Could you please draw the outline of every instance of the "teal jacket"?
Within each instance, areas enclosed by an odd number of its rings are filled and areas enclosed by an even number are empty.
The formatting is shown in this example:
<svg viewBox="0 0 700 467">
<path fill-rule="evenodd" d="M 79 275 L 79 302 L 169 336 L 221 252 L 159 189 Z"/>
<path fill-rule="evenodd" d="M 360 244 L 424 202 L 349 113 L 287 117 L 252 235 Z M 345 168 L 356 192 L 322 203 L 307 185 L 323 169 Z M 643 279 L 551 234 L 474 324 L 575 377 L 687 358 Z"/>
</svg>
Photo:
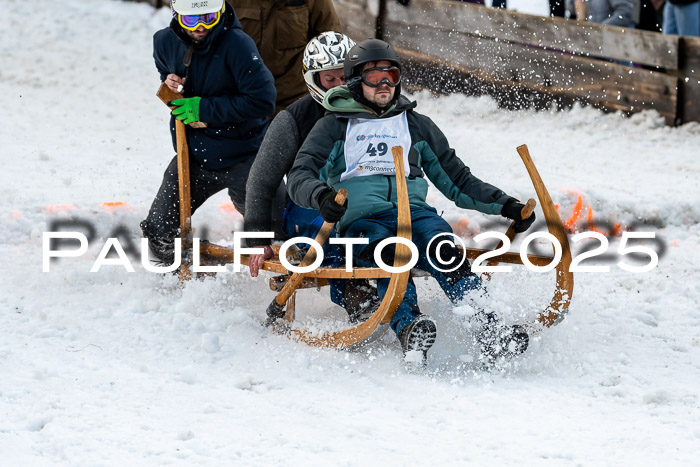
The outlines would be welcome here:
<svg viewBox="0 0 700 467">
<path fill-rule="evenodd" d="M 344 187 L 348 192 L 348 208 L 337 227 L 341 233 L 355 220 L 397 207 L 396 175 L 374 175 L 349 178 L 340 183 L 340 176 L 346 169 L 344 153 L 345 136 L 349 118 L 387 118 L 406 111 L 411 140 L 411 147 L 408 157 L 410 172 L 407 182 L 410 206 L 427 206 L 428 179 L 448 198 L 461 208 L 475 210 L 488 214 L 500 214 L 504 204 L 510 199 L 503 191 L 476 178 L 457 156 L 444 135 L 431 119 L 413 110 L 417 104 L 401 96 L 397 105 L 379 116 L 355 101 L 345 85 L 331 89 L 322 104 L 330 112 L 316 123 L 300 149 L 288 177 L 288 193 L 295 203 L 305 208 L 319 209 L 319 197 L 330 189 L 337 191 Z"/>
</svg>

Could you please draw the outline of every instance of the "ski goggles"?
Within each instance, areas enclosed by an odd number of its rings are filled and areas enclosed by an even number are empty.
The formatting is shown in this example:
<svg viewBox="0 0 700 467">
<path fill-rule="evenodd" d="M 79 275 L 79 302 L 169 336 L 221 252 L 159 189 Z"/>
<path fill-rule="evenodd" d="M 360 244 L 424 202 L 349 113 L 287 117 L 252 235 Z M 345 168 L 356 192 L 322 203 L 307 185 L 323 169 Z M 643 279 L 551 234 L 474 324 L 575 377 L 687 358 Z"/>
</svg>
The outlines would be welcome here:
<svg viewBox="0 0 700 467">
<path fill-rule="evenodd" d="M 173 10 L 173 17 L 177 19 L 181 27 L 188 30 L 195 31 L 200 25 L 205 27 L 207 30 L 213 28 L 220 20 L 225 7 L 225 2 L 221 10 L 217 12 L 197 15 L 183 15 L 179 14 Z"/>
<path fill-rule="evenodd" d="M 400 83 L 401 77 L 400 69 L 394 65 L 390 67 L 374 67 L 363 71 L 361 75 L 363 83 L 371 87 L 377 87 L 383 84 L 393 87 L 397 86 Z"/>
</svg>

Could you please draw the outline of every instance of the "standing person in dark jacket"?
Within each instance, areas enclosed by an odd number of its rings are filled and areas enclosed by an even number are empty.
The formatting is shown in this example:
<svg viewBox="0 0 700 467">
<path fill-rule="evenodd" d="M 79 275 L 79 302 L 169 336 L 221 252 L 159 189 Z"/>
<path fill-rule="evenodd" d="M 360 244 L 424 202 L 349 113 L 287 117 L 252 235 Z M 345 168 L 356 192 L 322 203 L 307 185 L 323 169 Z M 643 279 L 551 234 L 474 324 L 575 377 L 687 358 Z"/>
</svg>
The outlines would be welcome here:
<svg viewBox="0 0 700 467">
<path fill-rule="evenodd" d="M 266 65 L 273 74 L 277 91 L 276 114 L 306 94 L 307 89 L 303 78 L 299 71 L 302 66 L 302 59 L 305 47 L 310 39 L 326 31 L 342 31 L 342 27 L 334 7 L 332 0 L 228 0 L 235 10 L 242 24 L 242 28 L 255 42 Z"/>
<path fill-rule="evenodd" d="M 521 219 L 522 204 L 499 189 L 476 178 L 457 156 L 438 127 L 428 118 L 414 111 L 415 103 L 400 95 L 401 61 L 390 45 L 378 39 L 368 39 L 354 46 L 344 64 L 347 86 L 339 86 L 329 91 L 324 98 L 324 107 L 331 112 L 316 124 L 300 149 L 288 178 L 288 191 L 295 204 L 318 210 L 325 221 L 335 222 L 341 236 L 368 239 L 370 244 L 353 256 L 357 266 L 374 266 L 374 248 L 385 238 L 397 236 L 397 214 L 396 173 L 390 149 L 393 145 L 403 147 L 405 171 L 412 221 L 412 240 L 420 252 L 417 267 L 430 272 L 453 302 L 461 300 L 467 292 L 480 287 L 480 279 L 471 271 L 467 260 L 454 271 L 439 271 L 433 264 L 445 264 L 445 259 L 462 256 L 454 244 L 447 247 L 441 242 L 432 242 L 431 249 L 427 251 L 431 238 L 451 231 L 450 227 L 426 201 L 428 186 L 426 175 L 440 191 L 461 207 L 499 215 L 515 220 L 515 232 L 524 232 L 535 218 Z M 404 298 L 390 322 L 405 352 L 422 351 L 424 356 L 437 337 L 434 319 L 420 313 L 414 284 L 409 282 Z M 510 354 L 524 351 L 528 342 L 527 332 L 520 326 L 506 327 L 493 322 L 482 334 L 493 338 L 482 341 L 484 350 L 494 355 L 499 352 Z M 338 205 L 333 198 L 341 187 L 349 191 L 346 205 Z M 379 297 L 386 293 L 389 279 L 378 279 Z M 387 247 L 382 254 L 385 263 L 391 264 L 391 257 L 384 258 Z M 490 332 L 497 326 L 498 333 Z"/>
<path fill-rule="evenodd" d="M 275 191 L 291 168 L 300 147 L 313 127 L 327 113 L 322 104 L 326 92 L 345 83 L 343 67 L 347 54 L 356 43 L 346 35 L 328 30 L 309 41 L 304 51 L 302 71 L 308 90 L 308 94 L 280 112 L 271 123 L 250 172 L 246 190 L 246 213 L 244 227 L 244 232 L 265 232 L 278 230 L 277 219 L 282 218 L 282 231 L 286 238 L 297 236 L 315 237 L 323 222 L 317 210 L 299 207 L 291 201 L 287 201 L 284 215 L 275 215 Z M 331 279 L 331 297 L 334 302 L 346 308 L 351 322 L 357 322 L 366 317 L 376 303 L 376 289 L 365 280 L 344 281 Z M 248 247 L 264 247 L 264 253 L 251 255 L 249 259 L 250 275 L 256 277 L 265 260 L 271 259 L 274 255 L 269 238 L 251 238 L 247 240 Z M 333 264 L 333 258 L 340 258 L 338 246 L 326 246 L 324 256 Z"/>
<path fill-rule="evenodd" d="M 170 124 L 173 143 L 175 148 L 175 117 L 187 124 L 200 121 L 208 124 L 206 128 L 187 128 L 187 138 L 190 154 L 190 184 L 192 213 L 212 195 L 226 188 L 236 208 L 242 215 L 245 211 L 245 187 L 249 171 L 268 125 L 268 115 L 273 112 L 276 94 L 273 77 L 263 63 L 253 42 L 242 30 L 233 10 L 226 7 L 224 0 L 210 0 L 206 2 L 192 2 L 188 0 L 172 0 L 173 19 L 170 26 L 154 34 L 154 59 L 162 81 L 175 92 L 182 93 L 185 98 L 174 100 L 171 104 L 176 106 Z M 179 203 L 177 157 L 174 157 L 166 170 L 162 183 L 146 219 L 140 225 L 154 255 L 169 265 L 174 259 L 174 239 L 179 233 Z"/>
</svg>

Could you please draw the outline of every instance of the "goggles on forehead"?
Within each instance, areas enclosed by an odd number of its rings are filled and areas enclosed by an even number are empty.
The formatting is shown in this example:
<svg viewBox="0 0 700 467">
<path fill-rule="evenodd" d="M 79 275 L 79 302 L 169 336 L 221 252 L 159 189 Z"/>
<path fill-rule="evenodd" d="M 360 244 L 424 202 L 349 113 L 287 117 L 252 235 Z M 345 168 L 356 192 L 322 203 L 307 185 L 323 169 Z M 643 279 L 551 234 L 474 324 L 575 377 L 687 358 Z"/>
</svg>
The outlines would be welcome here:
<svg viewBox="0 0 700 467">
<path fill-rule="evenodd" d="M 179 14 L 174 10 L 172 11 L 173 17 L 177 19 L 180 26 L 185 29 L 193 31 L 197 29 L 200 25 L 205 27 L 207 30 L 212 28 L 221 20 L 221 15 L 224 11 L 226 2 L 224 2 L 221 10 L 217 12 L 197 15 L 183 15 Z"/>
<path fill-rule="evenodd" d="M 395 87 L 400 83 L 401 75 L 399 68 L 395 66 L 388 67 L 376 67 L 370 68 L 362 72 L 361 77 L 365 85 L 372 87 L 377 87 L 382 84 L 386 84 L 391 87 Z"/>
</svg>

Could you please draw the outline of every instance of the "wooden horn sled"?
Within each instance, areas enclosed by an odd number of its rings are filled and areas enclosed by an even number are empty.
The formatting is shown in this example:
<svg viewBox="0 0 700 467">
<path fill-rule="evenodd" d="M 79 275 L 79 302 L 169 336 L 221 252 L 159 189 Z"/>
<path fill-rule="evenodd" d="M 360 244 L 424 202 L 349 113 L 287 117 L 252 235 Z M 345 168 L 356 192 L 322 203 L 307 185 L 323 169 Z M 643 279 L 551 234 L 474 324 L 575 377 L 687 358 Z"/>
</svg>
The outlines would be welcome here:
<svg viewBox="0 0 700 467">
<path fill-rule="evenodd" d="M 271 279 L 270 288 L 278 293 L 270 307 L 286 308 L 285 319 L 288 325 L 276 325 L 271 328 L 293 339 L 313 346 L 342 349 L 366 341 L 381 324 L 388 324 L 403 298 L 411 272 L 391 273 L 379 268 L 357 268 L 347 271 L 343 268 L 320 267 L 308 273 L 290 275 L 279 259 L 264 262 L 263 269 L 285 275 Z M 307 288 L 318 288 L 328 285 L 328 279 L 363 279 L 390 278 L 389 287 L 378 309 L 365 321 L 347 329 L 317 334 L 301 329 L 291 328 L 288 324 L 295 316 L 294 306 L 296 291 Z M 561 244 L 562 256 L 555 269 L 556 283 L 551 301 L 531 323 L 525 323 L 532 333 L 560 322 L 566 316 L 573 294 L 573 274 L 569 270 L 572 259 L 568 238 L 561 219 L 525 145 L 516 148 L 532 181 L 543 212 L 548 230 Z M 411 241 L 411 223 L 406 178 L 397 175 L 398 219 L 398 236 Z M 201 255 L 234 262 L 233 249 L 212 244 L 201 244 Z M 508 263 L 523 265 L 519 253 L 507 252 L 491 259 L 488 264 Z M 410 248 L 397 242 L 394 268 L 407 264 L 410 258 Z M 392 150 L 397 174 L 404 174 L 402 148 L 395 146 Z M 527 254 L 528 259 L 536 266 L 548 265 L 553 261 L 553 257 Z M 464 248 L 466 258 L 473 259 L 492 250 Z M 333 228 L 332 224 L 325 223 L 317 238 L 323 243 Z M 523 209 L 522 216 L 527 218 L 536 206 L 531 198 Z M 316 253 L 310 248 L 301 264 L 311 264 Z M 248 255 L 241 255 L 241 264 L 248 265 Z M 512 240 L 514 234 L 512 226 L 506 235 Z M 426 275 L 414 270 L 414 276 Z M 272 248 L 278 254 L 279 248 Z"/>
</svg>

